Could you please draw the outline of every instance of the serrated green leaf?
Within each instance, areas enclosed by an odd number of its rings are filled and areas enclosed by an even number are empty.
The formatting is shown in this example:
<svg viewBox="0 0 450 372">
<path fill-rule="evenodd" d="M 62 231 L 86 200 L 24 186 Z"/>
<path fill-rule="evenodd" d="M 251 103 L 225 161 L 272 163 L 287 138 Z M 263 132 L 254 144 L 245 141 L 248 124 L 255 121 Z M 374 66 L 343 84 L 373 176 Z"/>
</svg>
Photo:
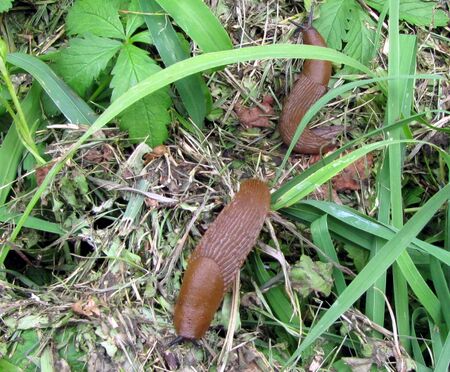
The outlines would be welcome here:
<svg viewBox="0 0 450 372">
<path fill-rule="evenodd" d="M 83 35 L 90 33 L 102 37 L 109 37 L 121 39 L 125 38 L 123 26 L 119 17 L 119 10 L 124 1 L 120 0 L 101 1 L 93 0 L 77 0 L 72 8 L 69 10 L 66 22 L 68 33 L 70 35 L 78 34 Z"/>
<path fill-rule="evenodd" d="M 120 118 L 120 129 L 128 131 L 130 140 L 135 143 L 144 141 L 152 147 L 161 144 L 167 139 L 168 135 L 167 125 L 170 121 L 170 117 L 167 110 L 171 105 L 171 100 L 166 88 L 164 88 L 143 99 L 124 111 Z M 126 44 L 122 49 L 112 73 L 114 77 L 111 82 L 111 87 L 113 88 L 112 101 L 123 94 L 131 87 L 162 69 L 150 58 L 146 52 L 130 44 Z"/>
<path fill-rule="evenodd" d="M 350 20 L 350 29 L 345 37 L 346 45 L 343 51 L 345 54 L 349 55 L 358 60 L 366 66 L 372 57 L 373 45 L 375 37 L 375 27 L 374 23 L 368 15 L 358 7 L 353 7 L 351 13 L 352 16 Z"/>
<path fill-rule="evenodd" d="M 142 15 L 136 14 L 136 12 L 140 12 L 141 8 L 140 10 L 139 0 L 131 0 L 128 10 L 132 12 L 133 13 L 128 14 L 126 18 L 126 29 L 125 34 L 126 32 L 127 37 L 130 37 L 138 28 L 144 24 L 144 19 Z"/>
<path fill-rule="evenodd" d="M 399 18 L 409 23 L 419 26 L 430 26 L 439 27 L 446 26 L 449 22 L 449 16 L 441 9 L 436 9 L 437 2 L 433 1 L 409 0 L 400 0 Z M 384 0 L 369 0 L 365 2 L 370 6 L 379 11 L 381 11 L 385 2 Z"/>
<path fill-rule="evenodd" d="M 136 143 L 145 141 L 149 146 L 153 147 L 163 143 L 168 137 L 167 125 L 170 121 L 170 116 L 167 110 L 171 104 L 171 100 L 167 93 L 163 91 L 159 91 L 149 96 L 144 98 L 127 109 L 120 117 L 120 129 L 128 131 L 131 142 Z"/>
<path fill-rule="evenodd" d="M 349 25 L 350 11 L 355 5 L 354 0 L 330 0 L 320 6 L 320 18 L 313 23 L 315 27 L 327 42 L 328 47 L 338 50 L 342 50 L 342 41 L 345 39 Z"/>
<path fill-rule="evenodd" d="M 170 121 L 170 117 L 167 111 L 172 102 L 166 89 L 163 89 L 136 103 L 124 112 L 120 117 L 120 129 L 128 131 L 131 142 L 135 143 L 144 141 L 151 146 L 156 146 L 162 144 L 168 137 L 167 125 Z M 148 55 L 144 50 L 138 48 L 130 44 L 126 44 L 122 49 L 112 72 L 114 77 L 111 81 L 111 87 L 113 91 L 111 98 L 112 101 L 119 97 L 134 85 L 150 76 L 161 69 Z"/>
<path fill-rule="evenodd" d="M 55 69 L 72 88 L 83 97 L 93 82 L 106 67 L 111 58 L 115 55 L 122 45 L 119 41 L 96 36 L 88 33 L 84 38 L 75 38 L 70 40 L 68 48 L 62 50 L 56 59 Z"/>
<path fill-rule="evenodd" d="M 150 45 L 153 44 L 153 41 L 151 36 L 149 32 L 147 31 L 143 31 L 139 33 L 135 35 L 134 35 L 130 38 L 130 42 L 133 43 L 138 43 L 136 42 L 148 44 Z"/>
<path fill-rule="evenodd" d="M 375 24 L 362 8 L 354 0 L 329 0 L 320 7 L 320 18 L 314 24 L 317 29 L 325 39 L 328 46 L 342 51 L 348 55 L 360 61 L 364 64 L 367 64 L 373 56 L 373 47 L 375 36 Z"/>
<path fill-rule="evenodd" d="M 296 262 L 292 268 L 289 275 L 294 289 L 299 292 L 302 297 L 306 297 L 313 292 L 322 292 L 326 297 L 330 295 L 333 284 L 332 273 L 333 267 L 331 263 L 325 263 L 318 261 L 313 261 L 308 255 L 302 255 L 299 261 Z"/>
<path fill-rule="evenodd" d="M 0 13 L 4 12 L 8 10 L 12 7 L 12 0 L 0 0 Z"/>
<path fill-rule="evenodd" d="M 125 44 L 121 50 L 118 58 L 112 72 L 113 77 L 111 81 L 110 86 L 113 90 L 111 98 L 112 102 L 118 97 L 124 93 L 131 87 L 153 74 L 161 70 L 161 69 L 149 56 L 147 52 L 133 45 Z"/>
</svg>

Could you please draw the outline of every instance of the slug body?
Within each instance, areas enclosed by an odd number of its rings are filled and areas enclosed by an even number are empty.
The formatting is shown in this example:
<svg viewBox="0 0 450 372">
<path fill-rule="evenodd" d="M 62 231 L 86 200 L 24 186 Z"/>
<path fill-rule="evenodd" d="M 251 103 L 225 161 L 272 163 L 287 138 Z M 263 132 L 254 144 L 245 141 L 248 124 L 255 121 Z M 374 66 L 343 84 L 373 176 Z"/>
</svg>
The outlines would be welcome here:
<svg viewBox="0 0 450 372">
<path fill-rule="evenodd" d="M 230 287 L 237 272 L 241 267 L 249 253 L 255 244 L 270 207 L 270 191 L 264 182 L 254 179 L 250 179 L 241 183 L 240 191 L 236 195 L 230 204 L 225 207 L 208 229 L 191 255 L 174 312 L 174 323 L 177 334 L 183 338 L 193 340 L 201 338 L 207 330 L 214 316 L 220 305 L 225 293 Z"/>
<path fill-rule="evenodd" d="M 279 122 L 279 130 L 284 143 L 290 145 L 298 125 L 305 114 L 312 105 L 321 97 L 326 93 L 329 80 L 331 76 L 332 69 L 331 62 L 320 60 L 305 60 L 303 66 L 302 72 L 296 81 L 288 97 L 285 99 Z M 330 142 L 340 131 L 328 128 L 327 131 L 305 128 L 300 138 L 293 149 L 296 152 L 306 154 L 319 154 L 335 147 Z M 326 44 L 320 33 L 311 26 L 307 26 L 303 31 L 303 36 L 304 44 L 326 47 Z"/>
</svg>

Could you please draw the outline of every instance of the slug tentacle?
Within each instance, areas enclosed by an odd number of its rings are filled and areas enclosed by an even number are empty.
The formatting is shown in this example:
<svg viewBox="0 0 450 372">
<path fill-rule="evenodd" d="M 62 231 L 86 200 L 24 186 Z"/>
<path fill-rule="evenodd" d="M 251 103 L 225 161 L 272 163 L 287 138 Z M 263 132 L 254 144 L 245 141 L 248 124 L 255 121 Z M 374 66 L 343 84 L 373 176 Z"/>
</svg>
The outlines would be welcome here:
<svg viewBox="0 0 450 372">
<path fill-rule="evenodd" d="M 175 308 L 174 321 L 177 334 L 188 339 L 200 339 L 206 331 L 223 298 L 225 292 L 229 289 L 236 274 L 256 242 L 270 206 L 270 193 L 265 183 L 254 178 L 243 182 L 239 191 L 230 204 L 225 207 L 208 229 L 191 256 L 183 281 L 178 300 Z"/>
</svg>

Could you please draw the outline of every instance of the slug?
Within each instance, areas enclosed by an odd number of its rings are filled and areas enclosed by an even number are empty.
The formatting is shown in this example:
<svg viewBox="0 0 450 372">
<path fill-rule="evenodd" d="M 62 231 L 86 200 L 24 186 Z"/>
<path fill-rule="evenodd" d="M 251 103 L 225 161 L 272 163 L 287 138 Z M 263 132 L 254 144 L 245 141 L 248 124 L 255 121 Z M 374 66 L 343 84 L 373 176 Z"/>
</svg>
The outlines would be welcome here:
<svg viewBox="0 0 450 372">
<path fill-rule="evenodd" d="M 290 93 L 285 99 L 279 121 L 279 131 L 283 141 L 286 145 L 290 145 L 298 125 L 305 114 L 312 105 L 321 97 L 326 93 L 329 80 L 331 76 L 332 67 L 331 62 L 320 60 L 305 60 L 302 71 L 299 77 L 296 81 Z M 330 142 L 341 130 L 328 127 L 327 128 L 313 129 L 305 128 L 294 148 L 293 151 L 305 154 L 319 154 L 330 150 L 336 147 Z M 327 46 L 324 40 L 318 31 L 311 24 L 312 16 L 306 26 L 300 26 L 302 30 L 304 44 L 325 47 Z"/>
<path fill-rule="evenodd" d="M 221 303 L 224 295 L 229 289 L 236 274 L 243 264 L 247 256 L 256 242 L 270 207 L 270 193 L 266 184 L 256 179 L 250 179 L 241 183 L 240 189 L 231 202 L 221 212 L 205 233 L 190 257 L 174 312 L 174 325 L 178 335 L 177 340 L 198 340 L 204 335 Z"/>
</svg>

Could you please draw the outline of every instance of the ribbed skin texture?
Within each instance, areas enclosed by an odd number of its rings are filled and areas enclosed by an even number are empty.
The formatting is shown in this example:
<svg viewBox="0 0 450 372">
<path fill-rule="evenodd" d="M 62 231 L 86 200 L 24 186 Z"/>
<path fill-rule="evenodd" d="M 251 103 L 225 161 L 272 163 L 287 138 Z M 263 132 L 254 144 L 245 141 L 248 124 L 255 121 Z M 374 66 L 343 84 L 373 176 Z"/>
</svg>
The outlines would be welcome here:
<svg viewBox="0 0 450 372">
<path fill-rule="evenodd" d="M 270 191 L 264 182 L 254 179 L 243 181 L 238 192 L 230 204 L 225 207 L 208 229 L 191 256 L 183 281 L 178 300 L 175 308 L 174 321 L 178 335 L 191 339 L 197 339 L 203 336 L 220 304 L 224 294 L 230 287 L 237 272 L 241 267 L 256 242 L 270 207 Z"/>
<path fill-rule="evenodd" d="M 321 97 L 326 93 L 328 84 L 331 74 L 331 64 L 329 61 L 315 60 L 305 60 L 302 72 L 296 81 L 289 95 L 285 100 L 279 122 L 279 130 L 284 143 L 289 145 L 301 120 L 310 107 Z M 330 150 L 335 147 L 330 143 L 330 136 L 322 136 L 316 133 L 317 132 L 306 127 L 293 150 L 298 153 L 311 154 L 319 154 Z M 327 47 L 321 35 L 311 26 L 303 31 L 303 39 L 305 44 Z"/>
</svg>

